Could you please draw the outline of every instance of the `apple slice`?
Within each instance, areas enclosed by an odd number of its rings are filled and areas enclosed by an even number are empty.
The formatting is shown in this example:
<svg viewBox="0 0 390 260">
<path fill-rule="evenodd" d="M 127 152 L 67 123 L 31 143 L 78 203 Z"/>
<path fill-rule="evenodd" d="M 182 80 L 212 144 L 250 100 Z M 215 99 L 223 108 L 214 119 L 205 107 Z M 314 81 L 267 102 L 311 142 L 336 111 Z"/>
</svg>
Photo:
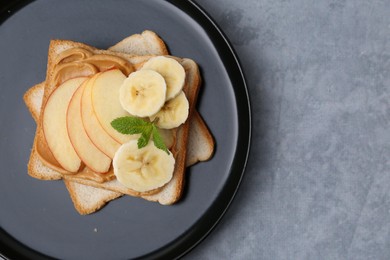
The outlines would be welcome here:
<svg viewBox="0 0 390 260">
<path fill-rule="evenodd" d="M 93 84 L 92 89 L 92 103 L 95 114 L 99 122 L 106 132 L 113 138 L 118 142 L 122 144 L 131 140 L 139 138 L 139 135 L 125 135 L 120 133 L 113 128 L 110 123 L 116 118 L 131 115 L 123 109 L 120 103 L 119 96 L 119 90 L 122 84 L 126 77 L 120 70 L 116 69 L 112 69 L 101 73 L 96 79 Z"/>
<path fill-rule="evenodd" d="M 92 92 L 92 87 L 96 79 L 101 73 L 97 73 L 89 80 L 84 89 L 81 100 L 81 113 L 83 125 L 86 132 L 88 136 L 95 146 L 105 154 L 112 159 L 114 157 L 115 153 L 120 146 L 120 143 L 116 141 L 103 129 L 96 116 L 93 109 L 91 96 Z"/>
<path fill-rule="evenodd" d="M 110 167 L 111 163 L 111 159 L 96 147 L 90 139 L 87 134 L 84 128 L 81 115 L 81 100 L 83 93 L 84 88 L 87 84 L 89 80 L 86 80 L 76 91 L 73 95 L 68 107 L 67 114 L 67 128 L 70 140 L 76 152 L 81 159 L 87 167 L 96 172 L 100 173 L 104 173 L 108 171 Z"/>
<path fill-rule="evenodd" d="M 56 88 L 51 94 L 48 99 L 43 112 L 43 129 L 46 140 L 50 150 L 55 158 L 62 167 L 66 170 L 73 173 L 78 171 L 81 165 L 81 160 L 77 154 L 69 138 L 66 123 L 66 114 L 69 103 L 74 93 L 77 89 L 88 77 L 77 77 L 66 81 Z"/>
</svg>

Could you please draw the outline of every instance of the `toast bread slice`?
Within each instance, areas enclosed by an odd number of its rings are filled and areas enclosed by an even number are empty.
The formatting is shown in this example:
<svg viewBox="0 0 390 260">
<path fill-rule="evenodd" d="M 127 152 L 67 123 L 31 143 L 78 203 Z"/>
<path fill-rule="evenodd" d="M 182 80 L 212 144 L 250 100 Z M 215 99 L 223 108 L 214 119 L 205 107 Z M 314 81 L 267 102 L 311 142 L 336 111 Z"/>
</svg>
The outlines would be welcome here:
<svg viewBox="0 0 390 260">
<path fill-rule="evenodd" d="M 42 101 L 41 114 L 38 123 L 35 145 L 33 148 L 42 160 L 44 164 L 57 171 L 57 167 L 51 166 L 56 164 L 56 159 L 53 160 L 50 150 L 47 145 L 43 132 L 42 125 L 42 115 L 45 104 L 49 96 L 56 87 L 54 78 L 55 60 L 65 51 L 72 48 L 81 48 L 87 50 L 96 54 L 115 55 L 125 59 L 136 67 L 149 59 L 149 56 L 135 56 L 118 53 L 114 53 L 109 51 L 99 50 L 84 44 L 70 41 L 58 40 L 52 40 L 50 44 L 48 59 L 48 66 L 46 82 Z M 166 203 L 174 203 L 181 193 L 185 169 L 185 165 L 189 126 L 189 120 L 184 124 L 176 129 L 176 141 L 171 151 L 175 158 L 174 178 L 171 180 L 178 182 L 175 189 L 171 189 L 174 200 L 169 201 Z M 199 89 L 200 83 L 199 71 L 196 63 L 188 59 L 178 59 L 185 69 L 186 73 L 186 81 L 183 90 L 185 92 L 190 105 L 190 119 L 192 114 Z M 101 183 L 97 181 L 88 179 L 82 174 L 67 174 L 65 170 L 60 171 L 64 178 L 70 180 L 98 188 L 102 188 L 134 196 L 148 195 L 153 193 L 160 192 L 160 190 L 144 193 L 136 192 L 127 188 L 116 180 Z"/>
<path fill-rule="evenodd" d="M 99 209 L 112 199 L 122 196 L 122 193 L 108 191 L 103 189 L 98 189 L 78 183 L 65 180 L 66 185 L 72 198 L 74 205 L 80 214 L 89 214 Z M 197 149 L 188 149 L 189 155 L 187 161 L 188 165 L 196 163 L 197 161 L 209 159 L 213 153 L 214 141 L 206 125 L 198 113 L 194 110 L 194 120 L 191 120 L 190 139 L 192 144 L 197 145 Z M 132 52 L 136 54 L 154 54 L 156 55 L 167 54 L 167 49 L 163 41 L 154 33 L 150 31 L 146 31 L 141 34 L 133 35 L 125 39 L 112 47 L 113 51 Z M 42 101 L 44 83 L 33 86 L 27 91 L 24 97 L 27 106 L 35 120 L 38 120 Z M 34 177 L 42 179 L 57 179 L 61 178 L 61 174 L 47 167 L 39 159 L 33 151 L 29 166 L 29 173 Z M 161 203 L 166 204 L 173 203 L 171 198 L 169 198 L 169 192 L 165 192 L 164 195 L 156 195 L 146 196 L 145 199 L 156 201 L 160 200 Z M 148 43 L 140 44 L 142 41 L 141 36 L 148 39 Z M 174 190 L 174 185 L 169 185 L 169 189 Z M 146 45 L 150 51 L 144 50 Z M 138 42 L 135 44 L 130 44 L 133 42 Z M 203 146 L 198 144 L 206 144 Z"/>
<path fill-rule="evenodd" d="M 140 34 L 134 34 L 122 40 L 108 49 L 112 51 L 130 54 L 134 54 L 139 56 L 152 55 L 169 55 L 167 47 L 162 39 L 154 32 L 149 30 L 145 30 Z"/>
</svg>

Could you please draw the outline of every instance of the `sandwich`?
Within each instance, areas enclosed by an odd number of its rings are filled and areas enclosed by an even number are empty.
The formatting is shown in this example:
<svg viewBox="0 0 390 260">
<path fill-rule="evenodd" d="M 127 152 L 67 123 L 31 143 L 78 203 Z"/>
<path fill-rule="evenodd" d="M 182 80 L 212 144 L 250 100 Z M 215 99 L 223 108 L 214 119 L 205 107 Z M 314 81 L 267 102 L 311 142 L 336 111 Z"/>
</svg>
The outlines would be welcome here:
<svg viewBox="0 0 390 260">
<path fill-rule="evenodd" d="M 141 34 L 130 36 L 112 47 L 108 51 L 98 50 L 90 46 L 76 42 L 55 40 L 50 43 L 47 76 L 46 81 L 33 87 L 26 92 L 24 99 L 34 118 L 38 122 L 37 131 L 29 163 L 29 174 L 34 177 L 47 180 L 63 179 L 67 187 L 76 208 L 82 214 L 89 214 L 99 209 L 109 201 L 125 194 L 139 197 L 164 204 L 174 204 L 180 197 L 183 190 L 185 167 L 200 161 L 209 159 L 212 155 L 214 147 L 214 142 L 203 120 L 195 110 L 195 105 L 200 82 L 199 71 L 195 62 L 191 60 L 169 56 L 164 42 L 154 32 L 146 31 Z M 72 171 L 69 163 L 59 163 L 52 151 L 49 144 L 53 138 L 44 131 L 46 121 L 50 122 L 55 113 L 45 112 L 46 108 L 50 112 L 48 103 L 60 85 L 71 82 L 75 85 L 79 85 L 87 79 L 91 82 L 95 80 L 102 82 L 109 81 L 111 76 L 123 74 L 122 78 L 128 76 L 131 72 L 140 70 L 151 60 L 156 60 L 164 58 L 176 61 L 185 69 L 185 83 L 183 89 L 189 102 L 189 116 L 185 123 L 171 131 L 165 131 L 162 135 L 167 143 L 172 139 L 170 146 L 172 154 L 176 160 L 173 173 L 169 181 L 159 187 L 147 190 L 138 190 L 126 187 L 119 182 L 113 173 L 113 166 L 110 161 L 114 157 L 108 148 L 103 152 L 106 157 L 106 168 L 100 173 L 93 169 L 94 165 L 84 165 L 84 160 Z M 116 140 L 120 145 L 133 138 L 123 137 L 119 133 Z M 76 59 L 87 59 L 93 65 L 79 64 Z M 105 95 L 103 86 L 101 96 Z M 106 133 L 108 128 L 106 121 Z M 108 147 L 102 146 L 102 150 Z M 105 114 L 99 116 L 104 118 Z M 100 74 L 104 74 L 105 78 Z"/>
</svg>

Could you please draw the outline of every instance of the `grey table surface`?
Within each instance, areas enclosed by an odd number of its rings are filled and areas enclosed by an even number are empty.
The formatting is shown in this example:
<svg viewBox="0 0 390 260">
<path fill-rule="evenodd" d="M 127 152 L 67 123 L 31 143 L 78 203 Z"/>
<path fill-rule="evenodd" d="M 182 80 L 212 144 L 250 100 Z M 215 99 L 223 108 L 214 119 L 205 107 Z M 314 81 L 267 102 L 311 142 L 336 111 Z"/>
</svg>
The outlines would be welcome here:
<svg viewBox="0 0 390 260">
<path fill-rule="evenodd" d="M 245 176 L 239 191 L 231 207 L 221 222 L 205 241 L 188 255 L 185 259 L 390 259 L 390 0 L 276 0 L 272 1 L 260 0 L 235 1 L 231 0 L 196 0 L 216 21 L 231 41 L 240 59 L 246 75 L 251 101 L 253 125 L 252 147 Z"/>
</svg>

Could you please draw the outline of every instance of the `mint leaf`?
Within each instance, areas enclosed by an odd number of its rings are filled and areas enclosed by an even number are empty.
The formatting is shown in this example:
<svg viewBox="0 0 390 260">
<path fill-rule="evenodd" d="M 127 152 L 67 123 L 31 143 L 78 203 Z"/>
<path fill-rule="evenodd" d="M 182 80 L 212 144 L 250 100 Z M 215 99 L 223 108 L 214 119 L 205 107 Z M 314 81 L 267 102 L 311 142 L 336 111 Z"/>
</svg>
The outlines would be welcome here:
<svg viewBox="0 0 390 260">
<path fill-rule="evenodd" d="M 153 124 L 152 127 L 153 128 L 152 131 L 154 145 L 159 149 L 163 150 L 164 151 L 169 155 L 169 151 L 166 146 L 159 132 L 158 131 L 157 127 Z"/>
<path fill-rule="evenodd" d="M 140 149 L 146 146 L 149 142 L 152 132 L 152 126 L 150 126 L 152 125 L 148 126 L 148 129 L 144 129 L 146 130 L 141 134 L 141 136 L 138 140 L 137 144 L 139 149 Z"/>
<path fill-rule="evenodd" d="M 151 123 L 145 121 L 139 118 L 127 116 L 126 117 L 122 117 L 114 119 L 111 123 L 111 125 L 114 129 L 123 134 L 142 134 L 146 129 L 151 127 Z"/>
<path fill-rule="evenodd" d="M 140 149 L 146 146 L 149 142 L 152 136 L 154 144 L 158 149 L 165 151 L 169 155 L 169 151 L 166 146 L 154 122 L 148 122 L 142 119 L 136 117 L 126 116 L 125 117 L 115 118 L 111 123 L 111 125 L 114 129 L 123 134 L 141 134 L 141 135 L 137 142 L 138 148 Z"/>
</svg>

